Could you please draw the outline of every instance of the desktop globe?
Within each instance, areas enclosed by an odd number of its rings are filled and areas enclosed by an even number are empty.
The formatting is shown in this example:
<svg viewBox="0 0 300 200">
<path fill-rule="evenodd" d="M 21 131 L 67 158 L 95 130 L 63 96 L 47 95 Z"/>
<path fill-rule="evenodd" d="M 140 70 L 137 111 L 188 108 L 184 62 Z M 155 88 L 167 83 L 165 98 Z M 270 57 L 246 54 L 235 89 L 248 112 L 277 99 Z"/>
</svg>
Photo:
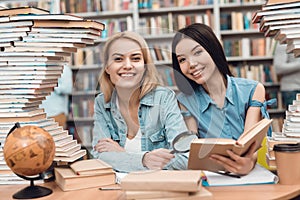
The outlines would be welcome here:
<svg viewBox="0 0 300 200">
<path fill-rule="evenodd" d="M 44 172 L 51 166 L 55 155 L 55 144 L 53 139 L 51 135 L 45 130 L 39 127 L 30 125 L 21 127 L 19 123 L 16 123 L 14 127 L 10 131 L 7 136 L 3 149 L 4 158 L 9 168 L 17 175 L 22 178 L 26 180 L 30 180 L 30 186 L 24 188 L 13 195 L 13 198 L 20 199 L 28 199 L 37 198 L 51 194 L 52 190 L 48 188 L 41 186 L 34 185 L 34 180 L 43 179 Z"/>
<path fill-rule="evenodd" d="M 19 175 L 26 176 L 31 176 L 36 175 L 43 172 L 48 169 L 51 165 L 53 161 L 55 153 L 55 145 L 54 141 L 52 137 L 48 132 L 41 128 L 36 126 L 25 126 L 15 129 L 7 138 L 3 150 L 5 160 L 7 164 L 13 172 Z"/>
</svg>

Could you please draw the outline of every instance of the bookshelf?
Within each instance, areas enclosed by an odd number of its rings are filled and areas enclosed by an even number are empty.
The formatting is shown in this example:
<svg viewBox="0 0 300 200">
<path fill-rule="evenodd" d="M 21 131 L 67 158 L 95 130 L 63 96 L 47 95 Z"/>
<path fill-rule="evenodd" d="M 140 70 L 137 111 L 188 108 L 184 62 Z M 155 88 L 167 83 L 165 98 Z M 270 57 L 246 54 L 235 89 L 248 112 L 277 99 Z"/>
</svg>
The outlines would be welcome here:
<svg viewBox="0 0 300 200">
<path fill-rule="evenodd" d="M 151 1 L 130 0 L 129 10 L 124 10 L 121 15 L 119 10 L 111 11 L 76 13 L 79 15 L 91 19 L 98 19 L 107 24 L 108 32 L 99 42 L 99 44 L 105 41 L 106 37 L 110 36 L 113 32 L 120 31 L 118 28 L 111 32 L 110 20 L 104 21 L 108 18 L 116 20 L 122 17 L 124 19 L 129 17 L 132 18 L 131 26 L 124 30 L 133 30 L 139 32 L 148 42 L 152 56 L 156 64 L 161 75 L 163 82 L 173 90 L 177 90 L 173 77 L 171 67 L 171 42 L 175 31 L 194 22 L 201 22 L 211 26 L 223 44 L 225 51 L 229 51 L 227 57 L 232 70 L 236 76 L 255 79 L 261 82 L 265 85 L 267 93 L 267 98 L 281 98 L 277 77 L 272 67 L 273 59 L 272 51 L 274 43 L 270 38 L 266 38 L 263 34 L 258 31 L 258 26 L 251 23 L 252 13 L 261 8 L 265 0 L 243 1 L 243 4 L 239 1 L 228 3 L 225 1 L 174 1 L 170 0 L 160 1 Z M 269 108 L 270 114 L 272 118 L 280 118 L 284 116 L 284 111 L 279 99 L 279 104 Z M 236 54 L 232 54 L 230 50 L 234 45 L 240 47 Z"/>
<path fill-rule="evenodd" d="M 106 29 L 95 45 L 82 49 L 72 56 L 72 60 L 70 64 L 73 72 L 74 86 L 74 91 L 70 98 L 70 114 L 68 123 L 70 131 L 74 130 L 74 135 L 84 135 L 83 132 L 88 133 L 87 137 L 83 139 L 87 145 L 91 141 L 90 134 L 93 123 L 93 108 L 92 106 L 94 97 L 99 93 L 97 82 L 98 76 L 101 69 L 101 50 L 107 37 L 116 32 L 127 30 L 137 31 L 144 36 L 150 46 L 152 55 L 166 85 L 177 91 L 177 89 L 172 78 L 170 50 L 172 38 L 176 30 L 194 22 L 202 22 L 211 26 L 222 43 L 226 52 L 227 58 L 233 72 L 238 76 L 257 79 L 265 85 L 267 92 L 267 97 L 275 97 L 280 98 L 279 85 L 272 67 L 273 59 L 272 53 L 273 45 L 273 41 L 269 38 L 264 37 L 263 33 L 260 33 L 256 24 L 251 24 L 251 15 L 265 3 L 265 0 L 240 1 L 216 0 L 143 0 L 117 0 L 113 1 L 103 0 L 55 0 L 54 6 L 59 6 L 58 10 L 63 13 L 73 13 L 84 18 L 98 20 L 106 25 Z M 272 117 L 284 117 L 284 111 L 280 105 L 268 109 Z M 239 50 L 234 53 L 231 52 L 232 46 L 238 46 Z M 259 49 L 254 47 L 264 47 Z"/>
</svg>

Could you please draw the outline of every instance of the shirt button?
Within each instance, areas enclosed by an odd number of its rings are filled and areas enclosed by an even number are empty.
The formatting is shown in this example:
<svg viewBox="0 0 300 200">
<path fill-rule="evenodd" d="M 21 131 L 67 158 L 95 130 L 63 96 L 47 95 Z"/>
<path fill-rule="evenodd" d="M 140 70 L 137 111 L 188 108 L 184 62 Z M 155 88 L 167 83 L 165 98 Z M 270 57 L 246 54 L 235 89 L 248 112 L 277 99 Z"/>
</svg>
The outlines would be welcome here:
<svg viewBox="0 0 300 200">
<path fill-rule="evenodd" d="M 143 135 L 145 135 L 145 133 L 143 132 L 140 133 Z"/>
</svg>

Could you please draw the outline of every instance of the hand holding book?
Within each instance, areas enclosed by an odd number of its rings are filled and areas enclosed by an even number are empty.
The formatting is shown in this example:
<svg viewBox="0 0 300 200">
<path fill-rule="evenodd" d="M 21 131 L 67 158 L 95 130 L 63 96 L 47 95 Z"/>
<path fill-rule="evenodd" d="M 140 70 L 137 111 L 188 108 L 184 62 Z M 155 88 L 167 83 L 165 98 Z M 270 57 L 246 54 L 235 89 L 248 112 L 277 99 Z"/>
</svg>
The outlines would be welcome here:
<svg viewBox="0 0 300 200">
<path fill-rule="evenodd" d="M 234 160 L 240 159 L 241 156 L 246 157 L 248 155 L 251 160 L 250 155 L 261 147 L 262 142 L 264 137 L 265 137 L 272 120 L 268 119 L 262 119 L 251 128 L 243 133 L 237 141 L 232 139 L 222 138 L 206 138 L 196 139 L 192 141 L 188 164 L 188 169 L 197 169 L 213 171 L 223 171 L 225 170 L 224 166 L 220 164 L 215 162 L 210 158 L 212 154 L 218 154 L 223 160 L 229 157 Z M 234 171 L 232 170 L 227 170 L 228 171 Z"/>
<path fill-rule="evenodd" d="M 219 171 L 219 173 L 230 176 L 239 178 L 239 175 L 244 175 L 249 173 L 253 168 L 257 160 L 255 152 L 257 151 L 257 146 L 258 146 L 256 141 L 254 141 L 249 148 L 247 152 L 242 155 L 239 155 L 230 150 L 227 150 L 228 155 L 229 157 L 225 156 L 221 156 L 217 154 L 211 154 L 210 159 L 215 161 L 217 165 L 218 164 L 222 165 L 225 169 L 225 171 Z M 237 145 L 241 145 L 237 142 L 236 143 Z"/>
</svg>

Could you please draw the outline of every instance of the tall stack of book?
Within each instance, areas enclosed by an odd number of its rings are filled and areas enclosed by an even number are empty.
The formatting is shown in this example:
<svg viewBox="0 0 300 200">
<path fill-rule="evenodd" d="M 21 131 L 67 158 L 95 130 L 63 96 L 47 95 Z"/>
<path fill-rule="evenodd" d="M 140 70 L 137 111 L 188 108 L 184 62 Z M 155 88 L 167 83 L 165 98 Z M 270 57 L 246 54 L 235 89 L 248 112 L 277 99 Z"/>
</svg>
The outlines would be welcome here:
<svg viewBox="0 0 300 200">
<path fill-rule="evenodd" d="M 182 171 L 166 170 L 150 170 L 148 171 L 132 172 L 125 176 L 121 181 L 121 187 L 124 191 L 127 199 L 136 199 L 134 200 L 142 199 L 146 200 L 147 199 L 173 200 L 208 199 L 213 199 L 211 193 L 201 186 L 202 181 L 201 176 L 202 171 L 198 170 L 186 170 Z"/>
<path fill-rule="evenodd" d="M 73 15 L 51 14 L 48 11 L 37 8 L 29 7 L 16 8 L 0 10 L 0 117 L 0 174 L 7 174 L 11 173 L 5 163 L 2 149 L 4 145 L 6 136 L 15 123 L 19 122 L 21 126 L 30 125 L 35 125 L 43 128 L 52 135 L 56 146 L 55 161 L 72 162 L 84 156 L 86 153 L 71 135 L 53 120 L 47 117 L 45 111 L 38 107 L 46 97 L 51 94 L 57 84 L 63 70 L 64 65 L 68 64 L 71 53 L 75 53 L 77 49 L 84 47 L 88 44 L 93 44 L 95 40 L 99 38 L 104 27 L 102 23 L 95 21 L 87 20 Z M 0 184 L 7 181 L 1 181 L 2 176 L 0 176 Z"/>
<path fill-rule="evenodd" d="M 268 137 L 267 140 L 267 144 L 268 150 L 266 154 L 267 163 L 271 168 L 276 169 L 275 152 L 274 154 L 273 148 L 275 144 L 286 143 L 296 143 L 300 142 L 300 93 L 296 95 L 295 99 L 291 105 L 289 105 L 287 112 L 286 110 L 286 115 L 281 132 L 274 132 L 272 133 L 272 137 Z"/>
<path fill-rule="evenodd" d="M 254 14 L 252 19 L 252 23 L 259 23 L 260 32 L 263 32 L 266 37 L 272 37 L 276 40 L 281 44 L 287 44 L 287 50 L 286 48 L 287 53 L 293 53 L 295 57 L 299 57 L 300 55 L 300 1 L 294 0 L 267 0 L 265 5 L 263 5 L 261 10 L 259 10 Z"/>
</svg>

